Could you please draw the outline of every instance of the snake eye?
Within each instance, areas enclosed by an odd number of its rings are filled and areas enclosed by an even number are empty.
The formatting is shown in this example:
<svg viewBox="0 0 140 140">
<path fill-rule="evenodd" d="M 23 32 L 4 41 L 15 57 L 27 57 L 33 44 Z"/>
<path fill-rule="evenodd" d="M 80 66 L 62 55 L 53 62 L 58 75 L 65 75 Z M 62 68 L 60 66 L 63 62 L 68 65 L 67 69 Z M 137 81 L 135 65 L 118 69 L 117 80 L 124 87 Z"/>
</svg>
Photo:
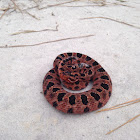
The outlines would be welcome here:
<svg viewBox="0 0 140 140">
<path fill-rule="evenodd" d="M 72 66 L 72 69 L 76 69 L 76 66 Z"/>
</svg>

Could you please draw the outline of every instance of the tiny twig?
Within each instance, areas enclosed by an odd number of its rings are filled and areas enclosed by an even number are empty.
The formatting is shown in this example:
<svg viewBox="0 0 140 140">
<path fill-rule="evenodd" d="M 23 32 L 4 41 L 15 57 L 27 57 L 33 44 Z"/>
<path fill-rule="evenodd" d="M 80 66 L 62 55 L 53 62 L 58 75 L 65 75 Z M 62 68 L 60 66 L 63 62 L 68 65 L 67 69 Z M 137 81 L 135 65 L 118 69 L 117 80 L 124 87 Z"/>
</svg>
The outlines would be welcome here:
<svg viewBox="0 0 140 140">
<path fill-rule="evenodd" d="M 15 2 L 14 0 L 11 0 L 14 5 L 15 9 L 18 9 L 22 14 L 22 11 Z"/>
<path fill-rule="evenodd" d="M 112 130 L 105 134 L 107 135 L 113 132 L 126 124 L 132 121 L 140 116 L 140 114 L 139 114 L 134 117 L 130 119 L 126 122 L 116 128 Z"/>
<path fill-rule="evenodd" d="M 0 21 L 2 18 L 6 13 L 9 9 L 8 7 L 7 10 L 6 8 L 4 12 L 0 17 Z"/>
<path fill-rule="evenodd" d="M 66 38 L 55 40 L 44 42 L 39 43 L 35 44 L 31 44 L 30 46 L 30 44 L 26 45 L 19 45 L 7 46 L 6 44 L 6 47 L 4 46 L 0 46 L 0 48 L 9 48 L 18 47 L 23 47 L 34 46 L 38 46 L 39 45 L 51 43 L 58 42 L 62 41 L 67 40 L 77 39 L 91 37 L 95 35 L 87 35 L 85 36 L 72 37 Z"/>
<path fill-rule="evenodd" d="M 38 18 L 34 15 L 33 15 L 30 13 L 26 11 L 24 12 L 26 13 L 32 17 L 38 20 L 41 20 Z"/>
<path fill-rule="evenodd" d="M 72 1 L 71 1 L 60 3 L 52 5 L 48 5 L 44 7 L 38 9 L 40 9 L 41 10 L 49 7 L 53 7 L 58 6 L 69 3 L 75 2 L 75 0 L 74 0 Z"/>
<path fill-rule="evenodd" d="M 128 26 L 133 27 L 139 29 L 140 29 L 140 27 L 129 24 L 121 21 L 110 18 L 106 17 L 89 17 L 85 18 L 80 18 L 80 20 L 92 19 L 99 18 L 106 19 L 117 22 L 123 24 L 127 25 Z"/>
<path fill-rule="evenodd" d="M 108 4 L 119 5 L 132 8 L 136 8 L 125 4 L 117 3 L 113 2 L 115 3 L 108 2 L 105 4 Z"/>
<path fill-rule="evenodd" d="M 58 31 L 58 27 L 57 29 L 58 25 L 57 24 L 56 29 L 50 29 L 36 30 L 26 30 L 14 33 L 10 34 L 13 35 L 15 35 L 27 33 L 39 32 L 50 31 Z"/>
<path fill-rule="evenodd" d="M 100 7 L 105 6 L 103 4 L 99 4 L 97 5 L 82 5 L 72 6 L 68 6 L 62 5 L 62 7 Z"/>
<path fill-rule="evenodd" d="M 140 102 L 140 98 L 135 99 L 130 101 L 128 101 L 124 103 L 113 106 L 112 107 L 103 109 L 96 112 L 97 113 L 101 112 L 106 111 L 117 109 L 125 106 L 132 105 L 132 104 Z"/>
</svg>

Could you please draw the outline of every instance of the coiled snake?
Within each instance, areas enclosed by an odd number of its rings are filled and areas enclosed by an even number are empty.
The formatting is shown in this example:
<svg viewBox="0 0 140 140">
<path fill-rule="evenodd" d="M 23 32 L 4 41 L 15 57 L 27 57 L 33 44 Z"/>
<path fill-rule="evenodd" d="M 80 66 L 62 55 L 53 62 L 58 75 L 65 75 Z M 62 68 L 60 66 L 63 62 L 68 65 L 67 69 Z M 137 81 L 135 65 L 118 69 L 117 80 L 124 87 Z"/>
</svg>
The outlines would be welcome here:
<svg viewBox="0 0 140 140">
<path fill-rule="evenodd" d="M 93 111 L 98 109 L 104 106 L 108 101 L 111 95 L 112 89 L 112 83 L 110 77 L 106 71 L 104 69 L 98 62 L 86 55 L 79 53 L 64 53 L 59 55 L 58 55 L 54 61 L 53 66 L 54 66 L 46 75 L 43 82 L 43 89 L 44 95 L 50 104 L 57 109 L 65 113 L 69 113 L 80 114 Z M 87 91 L 79 93 L 71 93 L 63 89 L 62 84 L 67 88 L 71 90 L 80 90 L 86 87 L 90 81 L 93 81 L 93 85 L 91 89 Z"/>
</svg>

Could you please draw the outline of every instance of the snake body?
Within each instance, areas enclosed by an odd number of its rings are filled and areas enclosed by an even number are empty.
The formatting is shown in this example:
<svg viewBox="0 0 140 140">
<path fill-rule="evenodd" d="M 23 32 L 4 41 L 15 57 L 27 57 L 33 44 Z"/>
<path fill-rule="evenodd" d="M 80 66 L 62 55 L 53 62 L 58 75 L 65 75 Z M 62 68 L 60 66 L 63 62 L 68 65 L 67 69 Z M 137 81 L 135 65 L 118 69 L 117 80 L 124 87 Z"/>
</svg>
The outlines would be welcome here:
<svg viewBox="0 0 140 140">
<path fill-rule="evenodd" d="M 44 95 L 50 104 L 57 109 L 65 113 L 81 114 L 84 113 L 93 111 L 98 109 L 104 106 L 108 101 L 111 95 L 112 91 L 112 84 L 110 76 L 108 74 L 100 64 L 89 56 L 79 53 L 64 53 L 59 55 L 58 55 L 54 61 L 53 65 L 54 67 L 46 74 L 44 79 L 43 82 L 43 91 Z M 87 91 L 83 92 L 75 93 L 71 93 L 63 89 L 62 84 L 67 88 L 71 90 L 80 90 L 86 87 L 90 81 L 94 81 L 91 89 Z"/>
</svg>

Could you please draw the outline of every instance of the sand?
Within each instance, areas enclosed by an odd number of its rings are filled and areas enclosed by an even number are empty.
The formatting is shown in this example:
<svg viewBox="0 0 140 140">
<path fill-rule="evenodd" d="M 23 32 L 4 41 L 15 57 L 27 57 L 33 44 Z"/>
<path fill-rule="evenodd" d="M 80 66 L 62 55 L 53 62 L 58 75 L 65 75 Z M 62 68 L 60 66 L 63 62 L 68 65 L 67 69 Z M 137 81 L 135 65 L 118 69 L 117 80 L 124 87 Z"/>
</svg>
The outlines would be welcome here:
<svg viewBox="0 0 140 140">
<path fill-rule="evenodd" d="M 113 85 L 113 90 L 111 98 L 104 108 L 110 107 L 133 99 L 139 98 L 140 84 L 140 30 L 140 4 L 139 0 L 136 0 L 124 2 L 107 0 L 103 2 L 98 1 L 94 3 L 91 1 L 78 1 L 57 5 L 54 4 L 69 2 L 65 0 L 61 1 L 51 1 L 33 0 L 35 1 L 14 0 L 20 9 L 15 6 L 16 11 L 15 12 L 13 2 L 1 0 L 0 3 L 0 15 L 4 14 L 0 21 L 0 139 L 3 140 L 138 140 L 140 137 L 140 118 L 138 118 L 132 122 L 122 127 L 109 135 L 104 135 L 109 131 L 124 123 L 133 117 L 140 113 L 140 105 L 139 103 L 126 107 L 110 111 L 97 113 L 95 112 L 88 113 L 81 115 L 71 115 L 62 113 L 51 107 L 42 94 L 42 82 L 45 75 L 53 66 L 53 61 L 58 54 L 66 52 L 76 52 L 83 53 L 95 59 L 104 67 L 111 77 Z M 2 9 L 8 7 L 8 3 L 12 9 L 7 11 Z M 104 17 L 106 18 L 83 19 L 89 17 Z M 88 35 L 94 35 L 89 37 L 83 37 Z M 31 9 L 26 8 L 37 6 Z M 45 7 L 48 5 L 55 5 L 53 6 Z M 47 43 L 38 44 L 45 41 Z M 16 33 L 16 35 L 11 35 Z M 82 38 L 77 38 L 82 36 Z"/>
</svg>

